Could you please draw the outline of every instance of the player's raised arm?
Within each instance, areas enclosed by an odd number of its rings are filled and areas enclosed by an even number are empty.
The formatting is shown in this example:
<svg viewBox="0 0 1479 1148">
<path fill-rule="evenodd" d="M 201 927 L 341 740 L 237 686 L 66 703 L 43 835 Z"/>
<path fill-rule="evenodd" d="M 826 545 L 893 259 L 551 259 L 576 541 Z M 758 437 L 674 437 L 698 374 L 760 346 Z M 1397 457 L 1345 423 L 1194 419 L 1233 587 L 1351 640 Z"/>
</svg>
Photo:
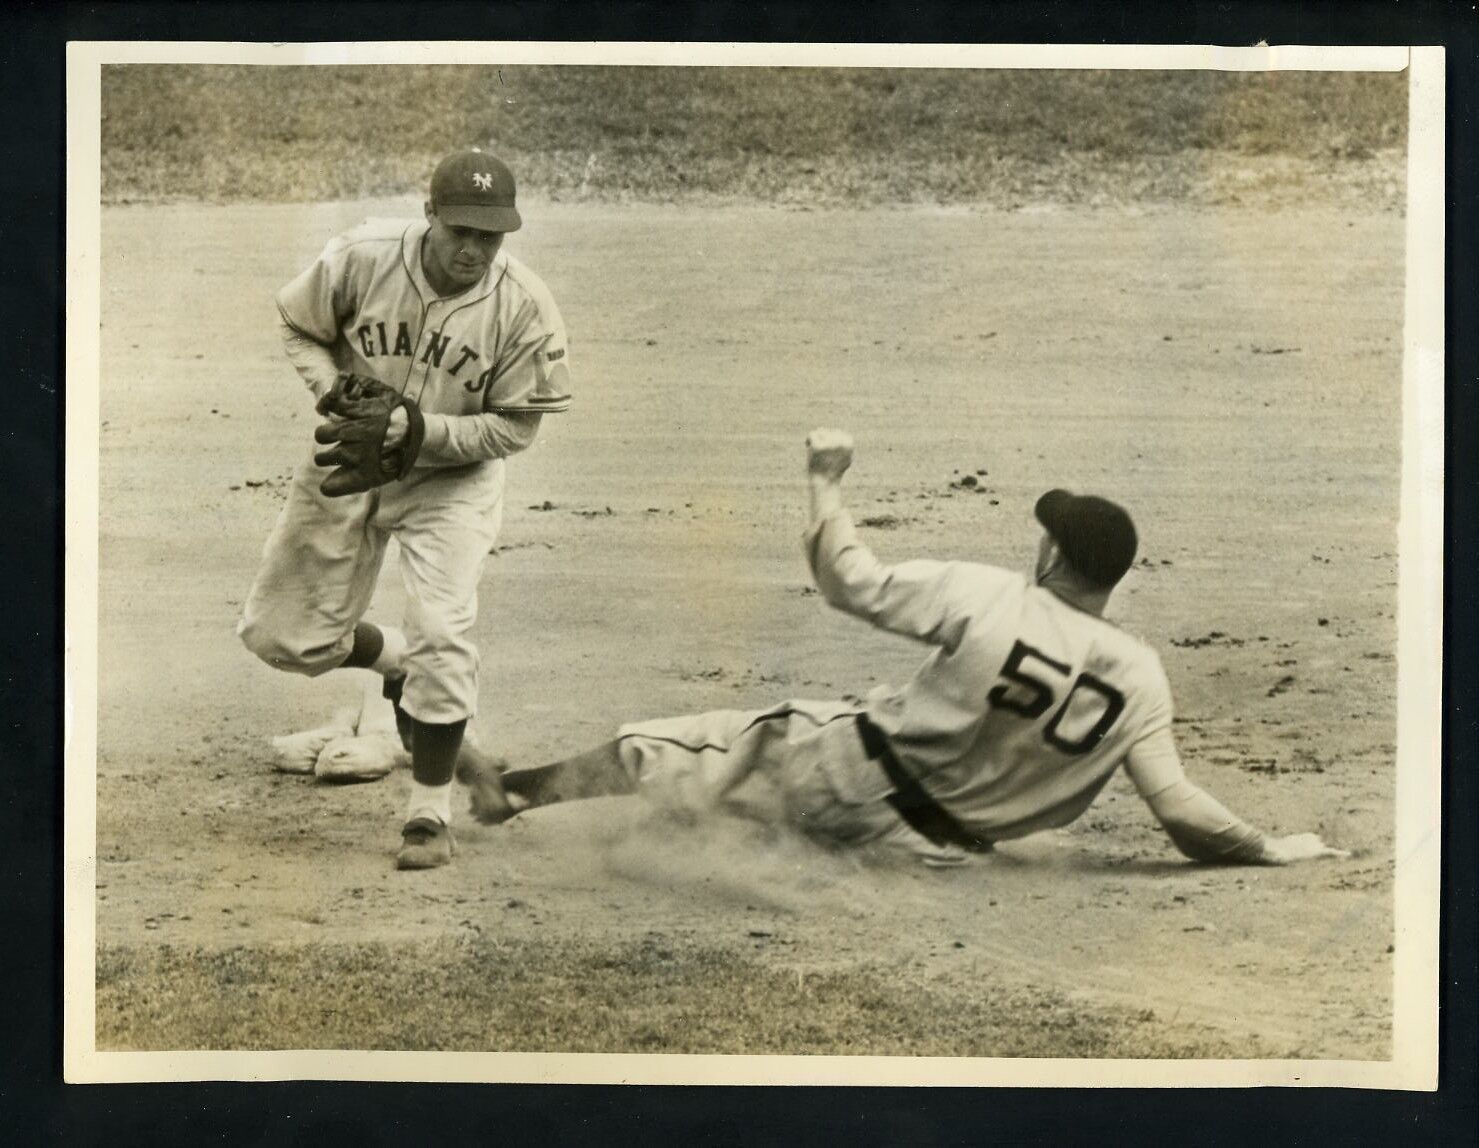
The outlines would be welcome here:
<svg viewBox="0 0 1479 1148">
<path fill-rule="evenodd" d="M 888 631 L 943 646 L 954 644 L 966 615 L 953 604 L 957 596 L 948 592 L 951 564 L 919 560 L 886 566 L 857 538 L 853 522 L 843 502 L 841 482 L 853 459 L 853 440 L 846 431 L 822 428 L 813 431 L 806 440 L 808 477 L 810 486 L 810 522 L 806 535 L 806 552 L 817 586 L 830 605 Z"/>
<path fill-rule="evenodd" d="M 1125 766 L 1137 789 L 1180 851 L 1192 860 L 1215 863 L 1279 865 L 1325 857 L 1347 857 L 1350 853 L 1325 845 L 1315 833 L 1269 837 L 1231 813 L 1221 803 L 1186 778 L 1170 731 L 1167 727 L 1145 737 L 1132 748 Z"/>
<path fill-rule="evenodd" d="M 843 509 L 841 482 L 853 459 L 854 445 L 852 437 L 845 431 L 828 428 L 817 428 L 806 438 L 807 470 L 810 483 L 810 511 L 812 528 L 818 527 L 830 516 Z"/>
</svg>

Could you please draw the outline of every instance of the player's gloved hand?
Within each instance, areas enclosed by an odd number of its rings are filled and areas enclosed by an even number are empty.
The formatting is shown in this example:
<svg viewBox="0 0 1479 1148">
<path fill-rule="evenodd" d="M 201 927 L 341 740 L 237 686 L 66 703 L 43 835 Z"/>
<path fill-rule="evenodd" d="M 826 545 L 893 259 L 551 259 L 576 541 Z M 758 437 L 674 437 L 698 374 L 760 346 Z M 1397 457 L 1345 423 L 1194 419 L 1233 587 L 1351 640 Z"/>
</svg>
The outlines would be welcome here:
<svg viewBox="0 0 1479 1148">
<path fill-rule="evenodd" d="M 819 428 L 812 431 L 806 439 L 808 473 L 813 476 L 823 478 L 835 482 L 841 479 L 852 463 L 854 446 L 852 436 L 845 431 L 831 428 Z"/>
<path fill-rule="evenodd" d="M 1263 859 L 1267 864 L 1282 865 L 1322 858 L 1348 858 L 1351 852 L 1326 845 L 1316 833 L 1304 833 L 1266 839 Z"/>
<path fill-rule="evenodd" d="M 319 486 L 324 495 L 334 497 L 361 493 L 405 477 L 413 466 L 424 438 L 425 422 L 418 408 L 398 390 L 375 379 L 345 373 L 318 401 L 316 410 L 326 420 L 315 429 L 314 440 L 325 448 L 316 452 L 313 460 L 320 466 L 334 468 Z"/>
</svg>

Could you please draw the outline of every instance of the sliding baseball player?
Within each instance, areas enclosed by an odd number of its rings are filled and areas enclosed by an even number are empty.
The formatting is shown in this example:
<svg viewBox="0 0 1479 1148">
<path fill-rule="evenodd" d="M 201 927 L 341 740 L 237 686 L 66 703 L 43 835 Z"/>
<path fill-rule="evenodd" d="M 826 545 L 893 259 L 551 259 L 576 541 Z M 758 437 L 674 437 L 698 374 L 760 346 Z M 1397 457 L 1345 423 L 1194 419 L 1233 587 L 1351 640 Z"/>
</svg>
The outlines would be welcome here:
<svg viewBox="0 0 1479 1148">
<path fill-rule="evenodd" d="M 503 773 L 486 765 L 466 769 L 476 817 L 494 823 L 536 806 L 589 796 L 641 792 L 680 809 L 713 810 L 745 780 L 763 776 L 774 788 L 791 823 L 830 842 L 902 849 L 933 865 L 955 864 L 1002 841 L 1069 824 L 1082 814 L 1121 764 L 1176 846 L 1195 861 L 1273 865 L 1346 854 L 1309 833 L 1273 838 L 1243 821 L 1186 777 L 1172 735 L 1172 695 L 1158 657 L 1150 648 L 1103 617 L 1112 591 L 1134 561 L 1139 539 L 1127 511 L 1104 499 L 1052 489 L 1038 500 L 1034 514 L 1044 530 L 1032 577 L 985 564 L 918 560 L 885 566 L 859 541 L 842 496 L 841 481 L 853 458 L 852 440 L 842 431 L 817 430 L 807 440 L 811 517 L 805 548 L 817 585 L 832 606 L 887 631 L 920 640 L 931 650 L 911 680 L 898 690 L 882 685 L 861 705 L 791 701 L 761 712 L 723 711 L 626 725 L 609 744 L 544 767 Z"/>
</svg>

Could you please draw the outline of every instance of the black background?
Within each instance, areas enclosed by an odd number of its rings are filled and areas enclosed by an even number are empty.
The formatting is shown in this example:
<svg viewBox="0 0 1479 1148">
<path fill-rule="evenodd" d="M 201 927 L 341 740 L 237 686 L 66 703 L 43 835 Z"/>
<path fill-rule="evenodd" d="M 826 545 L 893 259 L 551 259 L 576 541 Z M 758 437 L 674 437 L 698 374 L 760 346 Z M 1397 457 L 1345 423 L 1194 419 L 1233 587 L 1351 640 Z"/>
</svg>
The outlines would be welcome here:
<svg viewBox="0 0 1479 1148">
<path fill-rule="evenodd" d="M 6 213 L 0 318 L 0 440 L 6 480 L 0 500 L 6 597 L 0 646 L 0 726 L 6 733 L 0 795 L 4 922 L 0 1019 L 0 1134 L 13 1143 L 125 1144 L 520 1143 L 723 1143 L 1056 1144 L 1159 1141 L 1203 1144 L 1476 1143 L 1474 665 L 1476 610 L 1469 568 L 1478 550 L 1474 522 L 1476 361 L 1474 174 L 1476 13 L 1471 3 L 1067 2 L 825 4 L 712 2 L 670 7 L 649 3 L 525 3 L 196 3 L 14 4 L 0 9 L 1 197 Z M 1318 1090 L 723 1089 L 485 1085 L 475 1086 L 308 1083 L 66 1086 L 61 1083 L 61 813 L 62 581 L 65 42 L 69 39 L 317 41 L 494 39 L 978 43 L 1445 44 L 1448 48 L 1447 516 L 1442 1067 L 1438 1094 Z"/>
</svg>

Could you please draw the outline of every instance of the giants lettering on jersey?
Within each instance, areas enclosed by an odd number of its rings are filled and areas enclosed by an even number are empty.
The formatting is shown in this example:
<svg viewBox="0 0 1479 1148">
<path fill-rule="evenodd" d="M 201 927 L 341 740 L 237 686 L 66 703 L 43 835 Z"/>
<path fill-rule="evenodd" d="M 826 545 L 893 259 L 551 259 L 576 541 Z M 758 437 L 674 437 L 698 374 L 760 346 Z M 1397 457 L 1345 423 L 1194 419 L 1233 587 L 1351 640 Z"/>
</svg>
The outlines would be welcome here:
<svg viewBox="0 0 1479 1148">
<path fill-rule="evenodd" d="M 427 332 L 418 361 L 440 368 L 446 359 L 451 364 L 444 369 L 448 376 L 456 380 L 470 363 L 475 367 L 463 384 L 469 393 L 478 393 L 491 381 L 493 373 L 492 367 L 476 372 L 479 357 L 476 351 L 465 344 L 461 344 L 457 355 L 448 360 L 451 336 L 442 336 L 437 332 Z M 361 324 L 354 333 L 360 350 L 364 358 L 391 357 L 411 358 L 415 355 L 408 323 L 402 321 L 397 324 L 394 336 L 389 335 L 385 321 Z"/>
<path fill-rule="evenodd" d="M 453 297 L 439 296 L 427 281 L 422 263 L 423 240 L 430 226 L 424 221 L 372 220 L 330 241 L 320 257 L 277 293 L 278 308 L 287 325 L 330 348 L 339 370 L 365 372 L 401 389 L 425 412 L 451 416 L 520 409 L 556 411 L 569 407 L 569 389 L 559 377 L 567 361 L 562 320 L 542 281 L 515 259 L 500 251 L 481 283 Z"/>
</svg>

